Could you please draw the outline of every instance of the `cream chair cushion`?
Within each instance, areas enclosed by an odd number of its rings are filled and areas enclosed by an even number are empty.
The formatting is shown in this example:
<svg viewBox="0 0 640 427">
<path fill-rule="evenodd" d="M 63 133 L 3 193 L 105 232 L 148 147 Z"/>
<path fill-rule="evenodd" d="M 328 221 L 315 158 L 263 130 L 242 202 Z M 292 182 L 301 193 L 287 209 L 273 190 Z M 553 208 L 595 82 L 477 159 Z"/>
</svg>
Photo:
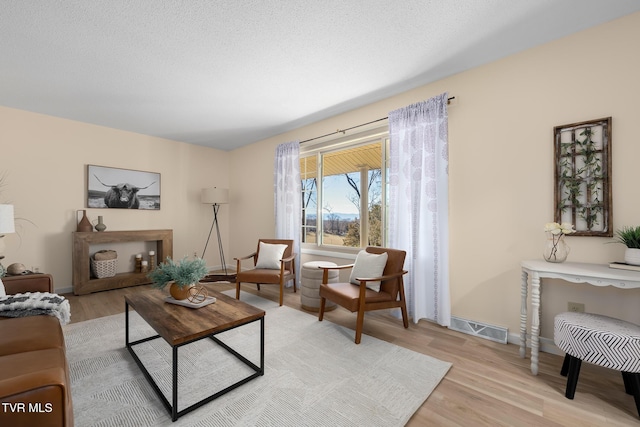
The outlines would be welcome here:
<svg viewBox="0 0 640 427">
<path fill-rule="evenodd" d="M 382 276 L 388 257 L 388 253 L 377 254 L 373 254 L 363 250 L 358 253 L 354 265 L 351 271 L 350 282 L 355 285 L 360 285 L 360 282 L 355 278 L 373 278 Z M 367 282 L 366 287 L 379 292 L 380 285 L 380 281 L 375 282 Z"/>
<path fill-rule="evenodd" d="M 258 259 L 255 268 L 262 269 L 280 269 L 280 261 L 283 257 L 285 251 L 288 245 L 282 244 L 271 244 L 260 242 L 259 245 Z"/>
</svg>

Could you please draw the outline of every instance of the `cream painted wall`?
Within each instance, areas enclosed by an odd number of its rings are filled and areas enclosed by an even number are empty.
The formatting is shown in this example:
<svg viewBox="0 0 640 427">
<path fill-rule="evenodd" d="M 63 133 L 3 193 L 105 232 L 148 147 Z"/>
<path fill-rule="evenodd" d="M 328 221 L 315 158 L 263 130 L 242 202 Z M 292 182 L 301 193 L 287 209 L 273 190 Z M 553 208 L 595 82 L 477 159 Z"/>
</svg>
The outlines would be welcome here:
<svg viewBox="0 0 640 427">
<path fill-rule="evenodd" d="M 229 153 L 208 148 L 12 109 L 0 107 L 0 149 L 3 154 L 0 163 L 0 173 L 4 174 L 4 185 L 0 190 L 0 202 L 14 204 L 16 216 L 25 220 L 17 220 L 18 233 L 7 235 L 4 266 L 20 261 L 28 268 L 39 267 L 40 271 L 51 273 L 57 290 L 70 290 L 72 285 L 72 263 L 71 259 L 72 233 L 76 228 L 76 210 L 85 207 L 86 177 L 86 165 L 91 164 L 161 173 L 161 209 L 157 211 L 135 211 L 119 209 L 88 209 L 87 214 L 92 221 L 102 214 L 109 231 L 121 230 L 174 229 L 174 258 L 197 253 L 201 255 L 213 217 L 212 207 L 200 203 L 200 188 L 212 186 L 229 187 Z M 210 244 L 205 257 L 209 266 L 220 265 L 217 244 Z M 220 219 L 224 243 L 228 247 L 228 223 L 227 206 L 222 206 Z M 127 263 L 131 254 L 119 252 L 119 264 Z"/>
<path fill-rule="evenodd" d="M 640 14 L 634 14 L 618 20 L 456 75 L 385 100 L 257 143 L 231 152 L 230 185 L 235 195 L 231 207 L 231 253 L 235 256 L 253 251 L 257 238 L 274 234 L 272 161 L 275 148 L 279 143 L 310 138 L 387 116 L 389 111 L 429 98 L 445 91 L 456 97 L 449 109 L 450 173 L 450 256 L 452 312 L 455 316 L 507 327 L 511 334 L 518 334 L 520 311 L 520 260 L 540 258 L 545 238 L 542 226 L 553 219 L 553 126 L 613 116 L 613 228 L 640 224 L 640 205 L 637 187 L 637 160 L 640 156 L 636 130 L 640 89 L 636 71 L 640 66 L 636 45 L 640 37 Z M 588 311 L 604 313 L 640 323 L 640 290 L 597 289 L 591 286 L 552 281 L 545 285 L 543 294 L 542 337 L 552 337 L 553 316 L 566 308 L 567 301 L 583 302 Z M 606 243 L 612 238 L 568 237 L 571 248 L 570 261 L 605 263 L 623 258 L 624 246 Z"/>
<path fill-rule="evenodd" d="M 76 228 L 75 212 L 84 206 L 86 164 L 95 164 L 162 173 L 162 207 L 161 211 L 87 210 L 91 220 L 102 214 L 110 230 L 173 228 L 175 256 L 201 253 L 212 220 L 211 208 L 199 203 L 199 189 L 208 186 L 230 187 L 230 204 L 221 208 L 220 218 L 227 263 L 232 264 L 232 258 L 253 252 L 258 238 L 274 236 L 273 191 L 273 155 L 278 143 L 307 139 L 387 116 L 390 111 L 447 91 L 456 98 L 449 108 L 450 170 L 450 257 L 452 314 L 461 317 L 508 327 L 511 334 L 518 334 L 520 307 L 520 259 L 539 258 L 544 241 L 543 224 L 553 219 L 553 126 L 613 116 L 613 193 L 614 227 L 639 224 L 640 205 L 636 188 L 636 159 L 640 154 L 634 131 L 640 87 L 634 72 L 640 65 L 634 42 L 640 38 L 640 14 L 635 14 L 367 106 L 230 152 L 226 152 L 0 107 L 0 172 L 5 172 L 5 185 L 0 192 L 0 201 L 15 204 L 17 215 L 32 222 L 19 221 L 19 234 L 7 236 L 4 266 L 17 261 L 53 274 L 57 289 L 71 289 L 71 234 Z M 556 281 L 546 285 L 543 293 L 542 336 L 550 337 L 553 316 L 566 308 L 567 301 L 584 302 L 588 311 L 608 313 L 640 324 L 640 290 L 597 289 L 587 285 L 572 285 Z M 570 260 L 605 263 L 622 258 L 624 248 L 605 238 L 569 237 Z M 216 244 L 208 246 L 206 259 L 211 267 L 220 264 Z M 302 262 L 319 256 L 304 255 Z"/>
</svg>

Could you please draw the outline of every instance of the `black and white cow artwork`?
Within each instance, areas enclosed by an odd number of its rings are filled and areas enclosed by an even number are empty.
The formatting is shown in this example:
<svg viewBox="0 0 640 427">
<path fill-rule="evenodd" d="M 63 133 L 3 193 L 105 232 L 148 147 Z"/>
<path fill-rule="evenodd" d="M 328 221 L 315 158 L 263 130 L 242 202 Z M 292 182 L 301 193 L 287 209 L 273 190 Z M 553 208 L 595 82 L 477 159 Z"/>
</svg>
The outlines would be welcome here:
<svg viewBox="0 0 640 427">
<path fill-rule="evenodd" d="M 138 191 L 149 187 L 155 183 L 155 181 L 145 187 L 138 187 L 128 183 L 122 183 L 115 185 L 108 185 L 103 183 L 98 177 L 94 175 L 101 184 L 109 188 L 104 197 L 104 202 L 108 208 L 139 209 L 140 203 L 137 195 Z"/>
</svg>

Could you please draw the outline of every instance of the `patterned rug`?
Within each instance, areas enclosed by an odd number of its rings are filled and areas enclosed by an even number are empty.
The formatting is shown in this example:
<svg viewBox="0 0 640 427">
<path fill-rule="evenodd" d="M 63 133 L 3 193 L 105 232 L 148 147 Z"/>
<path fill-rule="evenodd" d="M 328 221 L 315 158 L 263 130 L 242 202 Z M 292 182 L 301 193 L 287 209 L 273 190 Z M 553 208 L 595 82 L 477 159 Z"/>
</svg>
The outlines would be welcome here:
<svg viewBox="0 0 640 427">
<path fill-rule="evenodd" d="M 364 335 L 360 346 L 353 343 L 353 331 L 326 321 L 318 322 L 317 317 L 244 292 L 241 300 L 265 310 L 265 375 L 255 379 L 180 418 L 174 423 L 124 346 L 124 314 L 116 315 L 63 326 L 71 377 L 75 424 L 79 426 L 297 426 L 403 426 L 428 397 L 450 368 L 449 363 Z M 179 348 L 179 406 L 180 410 L 248 375 L 250 369 L 210 340 L 203 340 Z M 171 349 L 163 340 L 157 339 L 134 348 L 170 401 Z M 259 365 L 259 321 L 221 334 L 217 337 Z M 155 334 L 133 310 L 130 315 L 132 340 Z"/>
</svg>

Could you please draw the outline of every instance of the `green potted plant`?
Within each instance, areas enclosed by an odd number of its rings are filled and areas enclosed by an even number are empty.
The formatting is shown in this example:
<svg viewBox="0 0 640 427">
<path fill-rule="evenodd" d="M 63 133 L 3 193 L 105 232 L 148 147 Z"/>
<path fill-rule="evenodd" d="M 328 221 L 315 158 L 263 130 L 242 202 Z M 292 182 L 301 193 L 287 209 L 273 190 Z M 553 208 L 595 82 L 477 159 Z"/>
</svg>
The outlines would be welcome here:
<svg viewBox="0 0 640 427">
<path fill-rule="evenodd" d="M 186 299 L 189 295 L 189 290 L 208 274 L 205 261 L 201 258 L 196 257 L 192 259 L 185 257 L 180 261 L 176 262 L 169 257 L 167 257 L 165 262 L 159 265 L 146 276 L 153 282 L 153 287 L 163 289 L 167 284 L 171 284 L 170 291 L 171 296 L 177 300 Z"/>
<path fill-rule="evenodd" d="M 640 265 L 640 226 L 626 226 L 616 230 L 616 234 L 617 242 L 625 245 L 626 247 L 624 259 L 627 264 L 636 265 Z"/>
</svg>

